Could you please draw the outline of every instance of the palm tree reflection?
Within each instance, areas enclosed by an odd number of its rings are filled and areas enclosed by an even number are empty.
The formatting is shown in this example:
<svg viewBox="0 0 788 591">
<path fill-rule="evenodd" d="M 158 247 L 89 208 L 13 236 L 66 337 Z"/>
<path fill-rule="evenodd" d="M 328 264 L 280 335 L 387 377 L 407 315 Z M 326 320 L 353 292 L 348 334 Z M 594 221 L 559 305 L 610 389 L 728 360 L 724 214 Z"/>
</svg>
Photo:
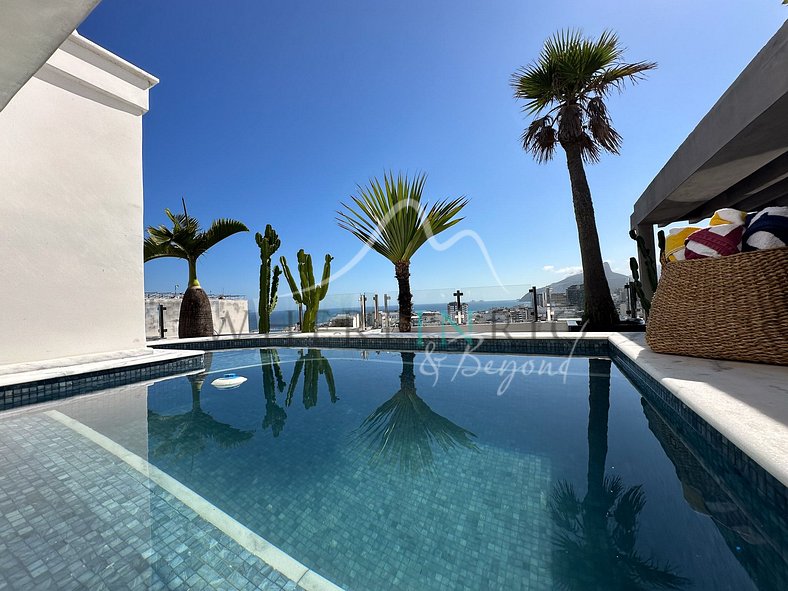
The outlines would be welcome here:
<svg viewBox="0 0 788 591">
<path fill-rule="evenodd" d="M 299 357 L 295 364 L 290 384 L 287 391 L 285 405 L 290 406 L 296 388 L 301 375 L 305 375 L 302 392 L 302 398 L 305 409 L 309 409 L 317 404 L 317 399 L 320 375 L 324 375 L 328 388 L 330 399 L 333 404 L 337 401 L 336 390 L 333 373 L 329 362 L 318 349 L 308 349 L 306 355 L 299 350 Z"/>
<path fill-rule="evenodd" d="M 271 428 L 273 436 L 277 437 L 283 430 L 287 415 L 284 409 L 277 404 L 276 395 L 284 391 L 286 384 L 281 372 L 279 355 L 277 349 L 260 349 L 263 388 L 266 402 L 266 413 L 262 423 L 263 429 Z"/>
<path fill-rule="evenodd" d="M 610 359 L 589 359 L 589 403 L 587 489 L 585 497 L 581 500 L 570 482 L 560 480 L 554 487 L 549 504 L 552 519 L 560 530 L 554 541 L 554 564 L 553 573 L 559 586 L 566 589 L 581 589 L 585 591 L 634 591 L 655 588 L 678 589 L 688 584 L 689 580 L 676 574 L 669 563 L 641 555 L 636 548 L 638 517 L 645 504 L 645 493 L 640 485 L 626 488 L 620 477 L 606 476 L 604 472 L 607 452 L 608 418 L 610 383 Z"/>
<path fill-rule="evenodd" d="M 418 473 L 424 471 L 434 472 L 434 461 L 433 448 L 435 444 L 445 452 L 458 447 L 477 449 L 472 439 L 476 435 L 433 411 L 416 393 L 414 363 L 415 354 L 411 352 L 401 352 L 402 370 L 400 377 L 400 389 L 387 401 L 366 418 L 357 431 L 358 440 L 372 452 L 372 464 L 396 465 L 401 472 Z"/>
<path fill-rule="evenodd" d="M 235 447 L 252 437 L 253 432 L 240 430 L 228 424 L 217 421 L 201 408 L 201 390 L 211 366 L 212 356 L 211 352 L 206 352 L 204 357 L 205 369 L 201 373 L 188 376 L 192 393 L 192 406 L 189 411 L 176 415 L 161 415 L 148 409 L 148 430 L 151 443 L 150 453 L 153 458 L 170 457 L 177 459 L 192 459 L 205 449 L 207 441 L 214 441 L 223 448 Z"/>
</svg>

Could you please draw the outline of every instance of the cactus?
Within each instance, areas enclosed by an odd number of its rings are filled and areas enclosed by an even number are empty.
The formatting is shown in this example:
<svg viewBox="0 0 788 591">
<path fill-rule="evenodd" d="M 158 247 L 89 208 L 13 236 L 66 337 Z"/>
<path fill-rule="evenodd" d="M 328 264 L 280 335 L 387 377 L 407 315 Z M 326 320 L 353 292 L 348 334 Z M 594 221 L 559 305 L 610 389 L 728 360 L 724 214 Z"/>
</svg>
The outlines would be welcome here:
<svg viewBox="0 0 788 591">
<path fill-rule="evenodd" d="M 271 258 L 282 243 L 270 224 L 267 224 L 264 235 L 256 232 L 255 239 L 260 251 L 261 264 L 260 269 L 260 284 L 258 313 L 259 327 L 259 333 L 270 333 L 270 317 L 278 302 L 278 286 L 281 269 L 277 265 L 271 272 Z"/>
<path fill-rule="evenodd" d="M 646 246 L 645 239 L 633 229 L 629 231 L 629 235 L 637 244 L 638 250 L 646 265 L 645 271 L 648 275 L 650 285 L 656 286 L 658 281 L 656 261 Z M 639 266 L 636 258 L 632 257 L 630 263 L 636 293 L 647 318 L 649 314 L 651 304 L 651 300 L 646 294 L 640 281 Z M 665 244 L 665 239 L 664 232 L 660 230 L 658 233 L 658 245 L 661 253 L 664 252 Z"/>
<path fill-rule="evenodd" d="M 294 301 L 298 304 L 303 304 L 305 308 L 301 332 L 312 332 L 316 330 L 316 326 L 319 304 L 324 298 L 327 292 L 330 278 L 330 263 L 333 258 L 329 254 L 325 254 L 325 260 L 321 282 L 316 285 L 313 271 L 312 258 L 301 249 L 297 252 L 298 270 L 301 287 L 300 292 L 284 256 L 279 257 L 283 272 L 291 290 Z"/>
<path fill-rule="evenodd" d="M 630 257 L 630 268 L 632 273 L 634 289 L 644 311 L 646 318 L 648 317 L 650 311 L 651 301 L 646 295 L 643 288 L 642 282 L 640 281 L 639 268 L 637 260 L 635 257 Z"/>
</svg>

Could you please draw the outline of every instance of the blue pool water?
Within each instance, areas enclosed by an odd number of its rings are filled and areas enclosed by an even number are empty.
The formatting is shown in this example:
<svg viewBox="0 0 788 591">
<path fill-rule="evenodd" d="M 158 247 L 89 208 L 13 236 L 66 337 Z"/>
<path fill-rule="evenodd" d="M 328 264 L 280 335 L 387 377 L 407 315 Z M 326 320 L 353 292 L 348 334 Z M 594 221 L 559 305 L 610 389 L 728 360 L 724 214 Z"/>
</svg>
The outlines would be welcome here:
<svg viewBox="0 0 788 591">
<path fill-rule="evenodd" d="M 466 358 L 461 355 L 337 350 L 262 349 L 207 353 L 205 373 L 155 382 L 113 401 L 99 394 L 62 403 L 58 410 L 103 434 L 147 460 L 313 570 L 349 591 L 384 590 L 646 589 L 773 590 L 788 588 L 788 539 L 784 515 L 761 516 L 713 466 L 701 447 L 693 447 L 658 402 L 648 402 L 609 359 L 570 359 L 493 355 Z M 153 548 L 173 543 L 169 521 L 152 514 L 149 535 Z M 210 382 L 231 372 L 248 379 L 236 389 L 217 389 Z"/>
</svg>

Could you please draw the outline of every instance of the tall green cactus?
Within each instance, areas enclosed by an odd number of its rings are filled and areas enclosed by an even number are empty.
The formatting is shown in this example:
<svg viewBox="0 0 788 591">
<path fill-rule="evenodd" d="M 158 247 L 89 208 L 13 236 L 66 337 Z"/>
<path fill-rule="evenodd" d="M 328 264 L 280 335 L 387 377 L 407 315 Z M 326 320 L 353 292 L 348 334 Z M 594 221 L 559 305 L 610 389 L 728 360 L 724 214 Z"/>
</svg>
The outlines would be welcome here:
<svg viewBox="0 0 788 591">
<path fill-rule="evenodd" d="M 270 332 L 270 317 L 278 302 L 278 286 L 281 269 L 276 265 L 271 272 L 271 260 L 273 255 L 280 246 L 281 242 L 277 234 L 269 223 L 263 235 L 256 233 L 255 239 L 260 251 L 261 262 L 260 269 L 260 280 L 258 316 L 259 324 L 259 333 L 266 334 Z"/>
<path fill-rule="evenodd" d="M 297 252 L 298 270 L 301 287 L 300 291 L 283 255 L 279 258 L 286 279 L 290 287 L 293 298 L 297 304 L 303 304 L 305 308 L 301 331 L 306 332 L 312 332 L 316 330 L 319 302 L 323 300 L 328 290 L 330 275 L 330 263 L 333 257 L 326 253 L 322 278 L 321 282 L 316 284 L 313 271 L 312 258 L 301 249 Z"/>
<path fill-rule="evenodd" d="M 629 233 L 630 238 L 636 241 L 639 253 L 646 265 L 645 273 L 647 273 L 650 284 L 655 287 L 658 281 L 657 270 L 657 264 L 655 258 L 646 246 L 645 239 L 633 229 Z M 645 293 L 640 277 L 638 263 L 636 257 L 630 258 L 630 266 L 634 282 L 635 290 L 647 319 L 650 311 L 651 300 Z M 658 233 L 658 242 L 660 253 L 664 251 L 665 240 L 664 233 L 661 229 Z"/>
</svg>

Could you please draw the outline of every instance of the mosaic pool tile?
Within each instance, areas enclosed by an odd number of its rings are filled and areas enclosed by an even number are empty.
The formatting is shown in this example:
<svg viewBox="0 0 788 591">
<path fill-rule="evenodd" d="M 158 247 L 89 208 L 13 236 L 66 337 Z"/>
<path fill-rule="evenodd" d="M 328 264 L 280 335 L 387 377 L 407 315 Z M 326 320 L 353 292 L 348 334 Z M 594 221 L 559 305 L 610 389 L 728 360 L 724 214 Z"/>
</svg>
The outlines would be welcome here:
<svg viewBox="0 0 788 591">
<path fill-rule="evenodd" d="M 293 590 L 300 589 L 211 525 L 199 518 L 193 511 L 112 456 L 45 416 L 34 414 L 22 414 L 3 419 L 0 431 L 0 457 L 4 458 L 0 479 L 0 589 L 38 590 L 197 589 L 250 590 L 254 589 Z"/>
</svg>

